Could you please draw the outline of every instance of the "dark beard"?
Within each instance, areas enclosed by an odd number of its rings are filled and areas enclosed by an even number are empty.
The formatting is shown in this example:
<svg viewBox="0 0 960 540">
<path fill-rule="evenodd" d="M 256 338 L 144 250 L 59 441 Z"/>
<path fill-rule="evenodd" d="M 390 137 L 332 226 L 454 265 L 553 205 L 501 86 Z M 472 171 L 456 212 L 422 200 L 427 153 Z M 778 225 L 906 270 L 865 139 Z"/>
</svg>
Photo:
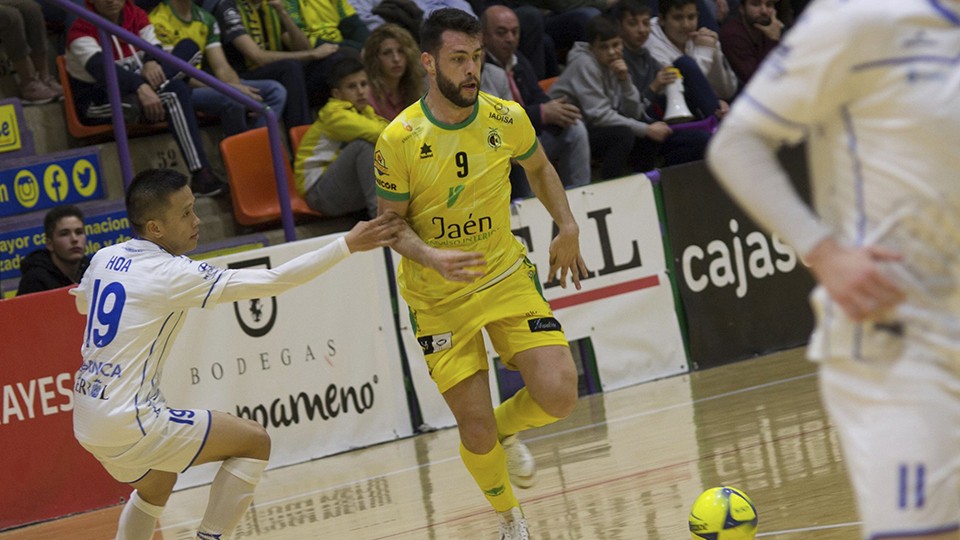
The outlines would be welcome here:
<svg viewBox="0 0 960 540">
<path fill-rule="evenodd" d="M 445 77 L 439 69 L 437 71 L 437 85 L 442 95 L 451 102 L 457 106 L 465 108 L 473 106 L 477 101 L 478 94 L 466 98 L 461 95 L 459 85 L 455 84 L 452 80 Z"/>
</svg>

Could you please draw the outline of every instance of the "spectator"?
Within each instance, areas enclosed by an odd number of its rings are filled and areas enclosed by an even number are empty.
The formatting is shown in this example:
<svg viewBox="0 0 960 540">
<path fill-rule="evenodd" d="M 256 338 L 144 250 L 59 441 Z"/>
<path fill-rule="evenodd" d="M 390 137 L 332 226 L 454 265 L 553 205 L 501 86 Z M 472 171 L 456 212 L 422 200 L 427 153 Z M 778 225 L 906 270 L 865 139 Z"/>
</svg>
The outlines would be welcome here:
<svg viewBox="0 0 960 540">
<path fill-rule="evenodd" d="M 686 54 L 695 60 L 718 97 L 727 100 L 732 99 L 738 89 L 737 77 L 723 54 L 717 33 L 705 27 L 697 28 L 698 9 L 695 0 L 660 0 L 659 16 L 651 21 L 651 34 L 646 46 L 650 51 L 654 59 L 664 65 L 670 65 L 680 56 Z"/>
<path fill-rule="evenodd" d="M 424 91 L 424 71 L 419 60 L 420 50 L 410 33 L 398 25 L 388 23 L 379 27 L 370 34 L 363 52 L 363 60 L 368 76 L 370 90 L 369 101 L 378 115 L 388 120 L 392 120 L 405 108 L 419 99 Z"/>
<path fill-rule="evenodd" d="M 326 43 L 332 43 L 349 47 L 358 52 L 362 49 L 368 35 L 369 31 L 352 6 L 347 0 L 283 0 L 287 10 L 294 21 L 306 35 L 311 45 L 316 46 Z"/>
<path fill-rule="evenodd" d="M 314 47 L 286 10 L 283 0 L 216 0 L 211 10 L 222 30 L 222 40 L 226 57 L 242 80 L 276 80 L 288 90 L 284 118 L 287 127 L 311 124 L 310 104 L 324 103 L 329 91 L 325 81 L 330 69 L 342 56 L 338 53 L 339 45 L 327 43 Z"/>
<path fill-rule="evenodd" d="M 623 43 L 617 24 L 605 16 L 597 16 L 589 22 L 587 28 L 589 43 L 578 42 L 570 52 L 569 63 L 550 91 L 550 96 L 557 98 L 564 96 L 579 107 L 589 128 L 591 156 L 601 162 L 601 177 L 605 179 L 616 177 L 630 171 L 643 171 L 653 169 L 661 158 L 667 166 L 702 159 L 709 135 L 701 131 L 687 130 L 674 132 L 665 122 L 651 120 L 645 113 L 645 106 L 639 92 L 632 81 L 622 53 Z"/>
<path fill-rule="evenodd" d="M 376 179 L 374 175 L 374 145 L 388 122 L 379 116 L 368 102 L 368 79 L 361 61 L 347 57 L 334 67 L 329 81 L 332 97 L 320 111 L 317 119 L 304 136 L 295 159 L 295 176 L 298 190 L 310 207 L 325 215 L 336 216 L 364 210 L 371 218 L 377 215 Z"/>
<path fill-rule="evenodd" d="M 21 295 L 53 289 L 79 283 L 90 262 L 90 257 L 85 255 L 86 239 L 82 211 L 74 205 L 60 205 L 47 212 L 44 219 L 44 230 L 46 247 L 32 252 L 21 263 L 21 277 L 16 295 Z"/>
<path fill-rule="evenodd" d="M 619 24 L 620 34 L 624 44 L 623 56 L 629 70 L 631 78 L 641 95 L 642 100 L 646 103 L 645 111 L 652 119 L 662 119 L 666 108 L 665 90 L 667 86 L 677 80 L 676 71 L 657 62 L 644 46 L 651 33 L 651 9 L 637 0 L 620 0 L 611 10 L 611 15 Z M 672 64 L 683 76 L 684 96 L 688 107 L 697 118 L 703 119 L 712 114 L 722 117 L 729 110 L 729 104 L 718 99 L 695 61 L 686 55 L 681 55 Z"/>
<path fill-rule="evenodd" d="M 116 67 L 117 78 L 124 104 L 124 121 L 158 123 L 169 117 L 168 125 L 192 174 L 191 187 L 196 196 L 211 196 L 223 193 L 229 187 L 212 173 L 202 145 L 189 87 L 182 79 L 172 78 L 173 70 L 168 73 L 146 52 L 112 35 L 113 48 L 111 58 Z M 107 124 L 113 121 L 106 85 L 104 67 L 106 60 L 100 45 L 98 28 L 85 19 L 77 19 L 69 30 L 67 38 L 66 67 L 69 74 L 78 113 L 83 122 L 98 124 Z M 147 13 L 128 0 L 91 0 L 89 6 L 99 15 L 133 33 L 151 44 L 160 45 Z"/>
<path fill-rule="evenodd" d="M 753 75 L 765 57 L 779 44 L 784 25 L 777 17 L 777 5 L 780 0 L 742 0 L 736 14 L 732 16 L 722 25 L 719 35 L 720 40 L 724 44 L 725 54 L 741 85 L 745 85 Z"/>
<path fill-rule="evenodd" d="M 18 74 L 21 100 L 26 105 L 49 103 L 63 97 L 63 89 L 51 74 L 47 54 L 46 26 L 41 6 L 33 0 L 0 0 L 0 44 Z"/>
<path fill-rule="evenodd" d="M 519 19 L 510 7 L 495 5 L 486 9 L 481 19 L 486 56 L 482 77 L 487 78 L 491 72 L 490 65 L 501 67 L 505 72 L 509 85 L 509 94 L 496 96 L 514 101 L 524 108 L 550 161 L 557 164 L 556 168 L 565 188 L 587 185 L 591 178 L 589 138 L 579 109 L 562 97 L 554 99 L 549 98 L 540 86 L 532 65 L 518 50 L 521 29 Z M 532 194 L 522 167 L 514 165 L 511 172 L 512 198 L 528 197 Z"/>
<path fill-rule="evenodd" d="M 189 0 L 163 0 L 150 14 L 150 19 L 154 26 L 159 40 L 169 52 L 182 40 L 190 40 L 198 50 L 198 54 L 186 60 L 193 62 L 195 67 L 201 70 L 205 59 L 209 70 L 219 79 L 229 84 L 242 93 L 256 101 L 264 102 L 279 114 L 283 111 L 286 98 L 286 90 L 279 82 L 268 80 L 241 81 L 226 59 L 220 41 L 220 32 L 218 24 L 212 15 Z M 191 78 L 193 107 L 196 111 L 220 118 L 224 134 L 228 136 L 266 125 L 265 116 L 249 112 L 245 106 L 196 80 Z"/>
</svg>

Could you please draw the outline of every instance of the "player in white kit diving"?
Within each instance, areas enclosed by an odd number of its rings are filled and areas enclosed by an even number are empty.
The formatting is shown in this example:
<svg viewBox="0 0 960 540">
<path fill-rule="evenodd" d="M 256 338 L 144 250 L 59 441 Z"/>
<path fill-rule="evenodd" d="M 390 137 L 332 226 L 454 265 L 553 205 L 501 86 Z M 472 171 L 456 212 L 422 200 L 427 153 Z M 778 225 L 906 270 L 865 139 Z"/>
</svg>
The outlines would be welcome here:
<svg viewBox="0 0 960 540">
<path fill-rule="evenodd" d="M 760 224 L 787 239 L 803 256 L 820 285 L 811 296 L 818 320 L 807 354 L 821 363 L 819 373 L 823 401 L 839 433 L 862 520 L 864 539 L 960 539 L 960 314 L 960 180 L 960 0 L 820 0 L 811 5 L 745 89 L 709 149 L 708 162 L 726 188 Z M 780 144 L 807 141 L 813 193 L 813 209 L 800 201 L 774 156 Z"/>
<path fill-rule="evenodd" d="M 187 309 L 275 295 L 314 278 L 354 252 L 389 245 L 403 224 L 396 214 L 386 214 L 358 225 L 333 243 L 271 269 L 223 269 L 182 256 L 197 247 L 200 221 L 194 211 L 194 198 L 186 177 L 172 170 L 152 169 L 136 175 L 125 196 L 129 220 L 139 238 L 99 250 L 75 293 L 78 310 L 88 316 L 82 346 L 83 364 L 76 376 L 74 399 L 74 432 L 81 445 L 91 452 L 114 478 L 135 488 L 120 515 L 117 539 L 148 540 L 180 473 L 195 464 L 223 461 L 211 485 L 209 501 L 196 538 L 226 539 L 248 507 L 270 454 L 270 437 L 260 424 L 217 411 L 169 408 L 160 388 L 164 363 L 180 330 L 185 326 Z"/>
</svg>

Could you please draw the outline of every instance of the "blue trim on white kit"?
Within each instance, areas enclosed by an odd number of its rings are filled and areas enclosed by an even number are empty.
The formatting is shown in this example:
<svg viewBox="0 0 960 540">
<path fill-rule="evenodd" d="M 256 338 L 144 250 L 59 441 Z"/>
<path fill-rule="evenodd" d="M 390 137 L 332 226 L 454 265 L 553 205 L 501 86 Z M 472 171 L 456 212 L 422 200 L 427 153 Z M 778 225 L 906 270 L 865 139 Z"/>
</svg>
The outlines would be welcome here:
<svg viewBox="0 0 960 540">
<path fill-rule="evenodd" d="M 853 120 L 847 107 L 841 107 L 841 115 L 847 136 L 847 149 L 852 163 L 854 184 L 855 207 L 858 214 L 856 229 L 855 246 L 862 246 L 866 235 L 867 220 L 865 207 L 864 180 L 862 166 L 862 161 L 858 153 L 859 149 L 855 130 L 853 124 Z M 856 359 L 861 359 L 863 324 L 856 326 L 855 332 L 852 355 Z"/>
<path fill-rule="evenodd" d="M 212 414 L 210 410 L 206 410 L 208 417 L 208 421 L 205 434 L 204 435 L 202 443 L 198 449 L 196 454 L 190 462 L 181 472 L 184 472 L 191 467 L 199 456 L 206 444 L 212 424 Z"/>
<path fill-rule="evenodd" d="M 172 311 L 164 321 L 158 334 L 151 345 L 150 350 L 143 366 L 140 385 L 137 392 L 135 394 L 135 411 L 137 423 L 140 430 L 143 435 L 147 435 L 139 417 L 140 406 L 140 399 L 139 401 L 140 391 L 143 389 L 146 377 L 147 368 L 153 355 L 154 348 L 157 342 L 163 334 L 165 328 L 170 319 L 173 315 Z"/>
<path fill-rule="evenodd" d="M 225 272 L 222 271 L 217 277 L 213 284 L 211 286 L 201 305 L 201 308 L 205 308 L 207 301 L 212 293 L 215 287 Z"/>
<path fill-rule="evenodd" d="M 947 7 L 943 5 L 941 0 L 930 0 L 932 7 L 942 15 L 946 19 L 950 22 L 955 25 L 960 26 L 960 17 L 959 15 L 951 11 Z"/>
</svg>

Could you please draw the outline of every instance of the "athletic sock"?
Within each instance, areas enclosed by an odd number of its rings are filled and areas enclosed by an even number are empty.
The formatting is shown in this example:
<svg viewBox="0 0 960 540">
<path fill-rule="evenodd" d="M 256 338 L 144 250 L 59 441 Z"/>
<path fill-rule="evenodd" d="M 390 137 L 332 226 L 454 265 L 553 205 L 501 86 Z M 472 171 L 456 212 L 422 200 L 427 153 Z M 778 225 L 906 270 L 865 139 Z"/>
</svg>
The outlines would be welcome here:
<svg viewBox="0 0 960 540">
<path fill-rule="evenodd" d="M 230 458 L 223 462 L 211 486 L 208 504 L 196 538 L 207 540 L 218 540 L 229 536 L 237 525 L 251 503 L 255 489 L 268 462 L 264 460 L 245 458 Z"/>
<path fill-rule="evenodd" d="M 499 405 L 494 411 L 496 420 L 498 433 L 501 440 L 505 437 L 527 429 L 547 425 L 560 420 L 544 411 L 530 395 L 526 387 L 523 387 L 510 398 Z"/>
<path fill-rule="evenodd" d="M 121 513 L 118 527 L 117 540 L 148 540 L 152 539 L 156 522 L 163 511 L 164 507 L 151 504 L 143 500 L 135 489 L 131 494 Z"/>
<path fill-rule="evenodd" d="M 461 442 L 460 452 L 464 464 L 487 499 L 496 511 L 503 512 L 519 505 L 510 483 L 507 468 L 506 455 L 502 446 L 497 442 L 493 449 L 485 455 L 471 453 Z"/>
</svg>

